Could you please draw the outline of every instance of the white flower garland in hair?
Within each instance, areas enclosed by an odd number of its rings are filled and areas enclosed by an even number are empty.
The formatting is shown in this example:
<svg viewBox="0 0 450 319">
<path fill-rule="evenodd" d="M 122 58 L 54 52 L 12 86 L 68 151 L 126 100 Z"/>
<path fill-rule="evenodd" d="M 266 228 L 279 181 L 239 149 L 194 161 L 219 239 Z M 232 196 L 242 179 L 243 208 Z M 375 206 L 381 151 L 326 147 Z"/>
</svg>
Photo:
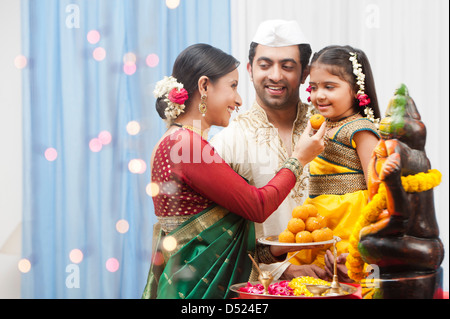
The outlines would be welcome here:
<svg viewBox="0 0 450 319">
<path fill-rule="evenodd" d="M 360 102 L 359 105 L 362 107 L 366 106 L 364 112 L 367 118 L 374 123 L 378 129 L 380 120 L 381 119 L 375 119 L 373 110 L 369 106 L 371 101 L 367 94 L 365 94 L 365 75 L 362 70 L 362 65 L 358 62 L 357 58 L 357 54 L 353 52 L 350 52 L 350 56 L 349 60 L 352 62 L 353 68 L 353 72 L 356 77 L 357 82 L 355 83 L 359 86 L 359 90 L 357 93 L 357 97 Z"/>
<path fill-rule="evenodd" d="M 366 107 L 364 111 L 365 114 L 367 118 L 368 119 L 372 122 L 373 122 L 376 127 L 379 128 L 380 123 L 380 119 L 374 117 L 374 113 L 372 109 L 368 107 Z"/>
<path fill-rule="evenodd" d="M 157 83 L 155 88 L 154 93 L 155 98 L 161 98 L 165 97 L 164 101 L 166 102 L 168 106 L 165 110 L 165 114 L 167 121 L 171 121 L 177 118 L 180 114 L 184 112 L 185 106 L 184 102 L 188 99 L 188 92 L 184 88 L 183 84 L 178 82 L 177 79 L 172 76 L 169 77 L 165 76 L 162 80 Z"/>
<path fill-rule="evenodd" d="M 358 62 L 356 53 L 350 52 L 350 56 L 352 56 L 348 59 L 352 62 L 353 68 L 353 72 L 356 77 L 357 81 L 357 85 L 359 86 L 359 91 L 356 93 L 359 95 L 364 95 L 365 87 L 365 75 L 362 71 L 362 65 Z"/>
</svg>

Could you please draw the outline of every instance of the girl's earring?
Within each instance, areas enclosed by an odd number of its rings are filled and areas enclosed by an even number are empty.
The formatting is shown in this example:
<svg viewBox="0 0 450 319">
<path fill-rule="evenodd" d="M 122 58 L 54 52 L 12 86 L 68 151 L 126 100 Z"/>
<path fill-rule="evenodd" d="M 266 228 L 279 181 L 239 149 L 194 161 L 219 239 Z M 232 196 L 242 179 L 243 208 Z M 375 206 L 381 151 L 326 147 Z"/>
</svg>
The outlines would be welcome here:
<svg viewBox="0 0 450 319">
<path fill-rule="evenodd" d="M 206 104 L 207 95 L 205 94 L 204 93 L 201 97 L 201 103 L 199 105 L 199 112 L 203 115 L 201 116 L 205 117 L 207 110 L 207 102 Z"/>
</svg>

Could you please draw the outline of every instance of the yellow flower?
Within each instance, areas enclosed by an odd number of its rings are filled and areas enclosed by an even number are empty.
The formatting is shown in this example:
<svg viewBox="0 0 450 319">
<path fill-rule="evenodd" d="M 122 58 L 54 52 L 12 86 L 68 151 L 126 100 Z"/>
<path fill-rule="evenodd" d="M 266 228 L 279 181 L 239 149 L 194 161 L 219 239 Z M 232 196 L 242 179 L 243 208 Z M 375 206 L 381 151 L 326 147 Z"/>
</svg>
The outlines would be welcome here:
<svg viewBox="0 0 450 319">
<path fill-rule="evenodd" d="M 387 196 L 386 188 L 384 183 L 381 183 L 379 187 L 378 192 L 364 208 L 360 217 L 355 225 L 349 241 L 349 254 L 347 258 L 346 265 L 348 269 L 348 274 L 350 278 L 356 281 L 360 281 L 366 277 L 366 273 L 364 272 L 365 264 L 359 253 L 358 247 L 361 229 L 377 221 L 378 217 L 387 206 L 386 200 Z M 405 191 L 409 193 L 424 192 L 432 189 L 440 184 L 442 179 L 442 174 L 437 170 L 433 169 L 426 173 L 421 173 L 405 177 L 402 177 L 402 184 Z"/>
<path fill-rule="evenodd" d="M 294 289 L 294 295 L 299 296 L 307 296 L 312 297 L 313 295 L 306 287 L 307 284 L 320 285 L 330 285 L 330 283 L 321 279 L 316 278 L 307 276 L 302 276 L 304 277 L 299 277 L 292 279 L 289 283 L 289 287 L 293 289 Z"/>
</svg>

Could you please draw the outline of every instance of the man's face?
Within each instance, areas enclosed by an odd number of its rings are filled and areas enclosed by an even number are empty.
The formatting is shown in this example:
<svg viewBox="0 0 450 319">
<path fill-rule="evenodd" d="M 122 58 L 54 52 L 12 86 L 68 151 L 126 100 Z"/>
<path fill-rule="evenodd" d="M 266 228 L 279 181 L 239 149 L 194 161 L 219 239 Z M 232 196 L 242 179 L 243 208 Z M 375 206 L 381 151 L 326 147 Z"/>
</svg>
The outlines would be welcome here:
<svg viewBox="0 0 450 319">
<path fill-rule="evenodd" d="M 248 64 L 248 70 L 256 91 L 256 97 L 257 101 L 260 106 L 274 109 L 283 109 L 299 102 L 299 86 L 307 76 L 302 76 L 302 68 L 300 62 L 300 55 L 298 45 L 277 48 L 260 45 L 258 45 L 256 49 L 255 57 L 252 65 Z"/>
</svg>

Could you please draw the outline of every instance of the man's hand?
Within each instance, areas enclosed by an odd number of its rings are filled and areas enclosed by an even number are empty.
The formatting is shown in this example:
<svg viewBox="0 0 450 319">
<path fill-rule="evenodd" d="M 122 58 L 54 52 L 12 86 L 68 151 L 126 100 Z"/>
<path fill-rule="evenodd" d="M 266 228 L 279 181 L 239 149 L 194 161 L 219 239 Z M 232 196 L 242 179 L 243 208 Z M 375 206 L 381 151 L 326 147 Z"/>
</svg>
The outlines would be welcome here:
<svg viewBox="0 0 450 319">
<path fill-rule="evenodd" d="M 330 278 L 325 270 L 316 265 L 295 265 L 291 264 L 285 271 L 280 278 L 282 280 L 291 280 L 297 277 L 304 276 L 308 276 L 325 280 L 331 280 L 331 278 Z"/>
<path fill-rule="evenodd" d="M 348 277 L 348 271 L 346 265 L 345 267 L 346 260 L 348 253 L 344 254 L 342 254 L 337 257 L 337 271 L 338 281 L 341 282 L 346 283 L 350 283 L 354 282 Z M 327 250 L 326 254 L 325 255 L 325 268 L 327 275 L 333 277 L 334 269 L 334 256 L 330 250 Z"/>
</svg>

